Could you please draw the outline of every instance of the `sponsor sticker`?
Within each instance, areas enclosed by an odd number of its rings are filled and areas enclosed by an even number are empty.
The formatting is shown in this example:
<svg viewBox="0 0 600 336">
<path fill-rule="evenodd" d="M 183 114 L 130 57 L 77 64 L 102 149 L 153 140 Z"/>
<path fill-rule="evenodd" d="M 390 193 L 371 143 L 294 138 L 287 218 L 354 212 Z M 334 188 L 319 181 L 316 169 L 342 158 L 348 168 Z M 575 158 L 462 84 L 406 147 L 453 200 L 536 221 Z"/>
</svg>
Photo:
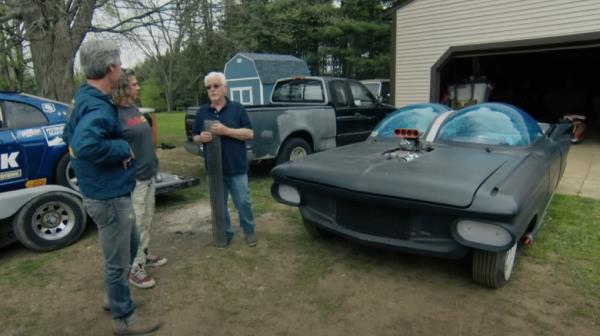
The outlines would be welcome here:
<svg viewBox="0 0 600 336">
<path fill-rule="evenodd" d="M 4 172 L 0 172 L 0 180 L 6 180 L 11 179 L 18 178 L 22 176 L 22 170 L 20 169 L 16 170 L 8 171 Z"/>
<path fill-rule="evenodd" d="M 20 138 L 29 138 L 41 135 L 42 134 L 42 130 L 39 128 L 31 128 L 29 129 L 19 130 L 17 134 L 17 137 Z"/>
<path fill-rule="evenodd" d="M 47 127 L 43 128 L 46 136 L 47 146 L 52 147 L 64 144 L 64 140 L 63 142 L 62 136 L 64 129 L 64 124 L 59 125 Z"/>
<path fill-rule="evenodd" d="M 55 105 L 52 103 L 43 103 L 42 106 L 43 111 L 47 113 L 54 113 L 56 110 Z"/>
</svg>

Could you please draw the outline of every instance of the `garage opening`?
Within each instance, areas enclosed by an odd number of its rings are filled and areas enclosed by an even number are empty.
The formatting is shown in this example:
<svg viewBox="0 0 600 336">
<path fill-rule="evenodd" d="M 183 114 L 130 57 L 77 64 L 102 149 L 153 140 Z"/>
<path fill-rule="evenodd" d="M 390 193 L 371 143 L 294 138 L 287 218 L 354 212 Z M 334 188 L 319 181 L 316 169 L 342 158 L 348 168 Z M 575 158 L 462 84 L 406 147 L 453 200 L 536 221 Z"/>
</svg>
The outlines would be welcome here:
<svg viewBox="0 0 600 336">
<path fill-rule="evenodd" d="M 565 47 L 547 50 L 540 48 L 536 50 L 500 51 L 453 53 L 439 69 L 439 100 L 442 101 L 447 98 L 449 85 L 466 81 L 471 78 L 489 81 L 492 86 L 489 101 L 507 102 L 524 109 L 540 122 L 556 122 L 566 114 L 577 114 L 586 116 L 586 139 L 593 138 L 600 142 L 600 45 L 587 45 L 578 47 Z"/>
</svg>

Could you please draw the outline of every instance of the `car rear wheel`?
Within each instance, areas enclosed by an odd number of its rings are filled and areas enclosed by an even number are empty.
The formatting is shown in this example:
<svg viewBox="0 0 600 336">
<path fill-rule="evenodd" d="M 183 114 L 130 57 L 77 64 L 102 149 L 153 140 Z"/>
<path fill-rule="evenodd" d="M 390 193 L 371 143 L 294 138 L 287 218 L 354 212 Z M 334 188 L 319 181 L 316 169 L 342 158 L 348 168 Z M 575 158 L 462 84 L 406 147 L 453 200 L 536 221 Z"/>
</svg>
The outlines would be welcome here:
<svg viewBox="0 0 600 336">
<path fill-rule="evenodd" d="M 292 161 L 299 158 L 306 156 L 312 153 L 312 150 L 308 142 L 301 138 L 294 137 L 286 140 L 282 146 L 276 159 L 276 165 L 278 165 L 288 161 Z"/>
<path fill-rule="evenodd" d="M 71 161 L 70 161 L 68 153 L 65 153 L 60 159 L 56 165 L 55 174 L 55 179 L 56 183 L 77 191 L 79 191 L 78 185 L 77 183 L 77 179 L 71 166 Z"/>
<path fill-rule="evenodd" d="M 320 228 L 313 222 L 303 217 L 303 224 L 306 230 L 310 236 L 316 239 L 326 239 L 331 237 L 332 235 L 330 232 Z"/>
<path fill-rule="evenodd" d="M 73 195 L 62 192 L 49 192 L 33 199 L 24 205 L 18 212 L 13 221 L 13 231 L 18 240 L 24 245 L 29 248 L 38 251 L 48 251 L 60 248 L 71 244 L 78 240 L 85 230 L 87 218 L 82 203 L 79 198 Z"/>
<path fill-rule="evenodd" d="M 492 252 L 480 250 L 474 250 L 473 254 L 472 277 L 474 281 L 482 285 L 492 288 L 499 288 L 505 285 L 510 279 L 516 263 L 518 248 L 518 243 L 515 243 L 509 250 L 502 252 Z"/>
</svg>

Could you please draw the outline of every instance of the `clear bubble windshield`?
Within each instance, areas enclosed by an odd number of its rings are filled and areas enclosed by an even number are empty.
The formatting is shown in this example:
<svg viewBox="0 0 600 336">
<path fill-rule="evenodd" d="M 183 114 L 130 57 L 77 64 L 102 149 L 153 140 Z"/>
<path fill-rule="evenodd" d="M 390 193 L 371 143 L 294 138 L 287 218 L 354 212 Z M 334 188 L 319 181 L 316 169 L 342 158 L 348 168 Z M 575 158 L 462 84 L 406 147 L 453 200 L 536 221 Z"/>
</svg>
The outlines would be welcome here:
<svg viewBox="0 0 600 336">
<path fill-rule="evenodd" d="M 394 131 L 397 129 L 418 129 L 421 133 L 425 133 L 435 118 L 440 114 L 446 111 L 450 111 L 450 108 L 444 105 L 436 104 L 418 104 L 407 106 L 393 112 L 379 123 L 370 136 L 385 137 L 395 137 Z"/>
<path fill-rule="evenodd" d="M 466 107 L 456 112 L 447 119 L 441 127 L 436 138 L 435 142 L 461 142 L 494 145 L 521 146 L 528 146 L 534 142 L 542 136 L 542 132 L 537 122 L 524 111 L 514 106 L 498 103 L 485 103 Z"/>
</svg>

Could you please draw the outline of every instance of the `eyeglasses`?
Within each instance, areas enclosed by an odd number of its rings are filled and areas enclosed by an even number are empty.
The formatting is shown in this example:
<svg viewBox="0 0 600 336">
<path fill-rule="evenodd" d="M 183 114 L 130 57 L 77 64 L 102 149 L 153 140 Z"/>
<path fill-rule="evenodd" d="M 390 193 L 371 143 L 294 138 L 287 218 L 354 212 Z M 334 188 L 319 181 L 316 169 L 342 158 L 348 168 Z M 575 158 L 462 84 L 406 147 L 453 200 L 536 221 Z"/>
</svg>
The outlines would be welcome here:
<svg viewBox="0 0 600 336">
<path fill-rule="evenodd" d="M 222 86 L 219 84 L 214 84 L 210 85 L 207 85 L 206 88 L 207 90 L 216 89 L 220 88 Z"/>
</svg>

